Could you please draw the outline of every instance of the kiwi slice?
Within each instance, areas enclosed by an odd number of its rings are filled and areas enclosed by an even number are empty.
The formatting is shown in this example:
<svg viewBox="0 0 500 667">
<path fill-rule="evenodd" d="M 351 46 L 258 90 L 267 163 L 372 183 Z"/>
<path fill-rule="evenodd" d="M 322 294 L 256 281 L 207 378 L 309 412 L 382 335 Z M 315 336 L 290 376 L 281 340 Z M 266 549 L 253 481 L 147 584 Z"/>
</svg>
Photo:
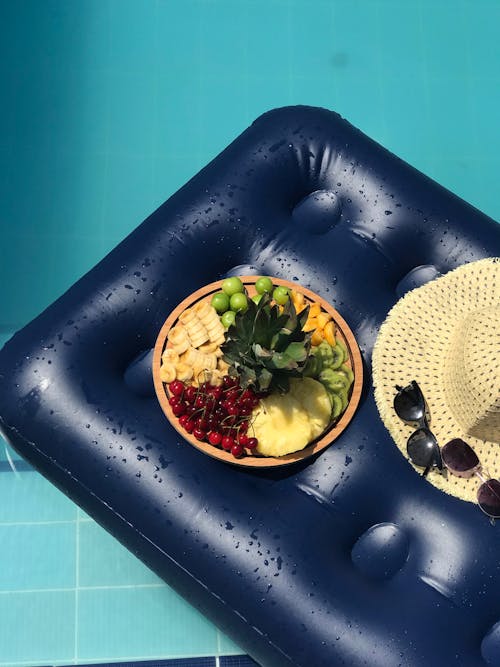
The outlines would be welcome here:
<svg viewBox="0 0 500 667">
<path fill-rule="evenodd" d="M 348 360 L 349 356 L 347 348 L 344 344 L 343 342 L 338 339 L 336 339 L 336 347 L 338 346 L 342 350 L 343 356 L 342 362 L 340 363 L 344 363 Z"/>
<path fill-rule="evenodd" d="M 344 352 L 341 347 L 338 343 L 332 348 L 333 356 L 333 362 L 328 366 L 334 370 L 335 370 L 341 367 L 341 366 L 344 361 Z"/>
<path fill-rule="evenodd" d="M 351 368 L 345 364 L 344 363 L 339 371 L 340 372 L 344 374 L 345 374 L 349 381 L 349 386 L 353 383 L 354 379 L 354 374 Z"/>
<path fill-rule="evenodd" d="M 329 383 L 328 382 L 329 387 L 333 392 L 338 393 L 345 391 L 347 391 L 349 384 L 349 380 L 345 374 L 339 371 L 331 372 Z"/>
<path fill-rule="evenodd" d="M 332 403 L 332 419 L 336 419 L 340 415 L 342 411 L 342 404 L 343 406 L 342 400 L 339 395 L 330 392 L 329 396 Z"/>
<path fill-rule="evenodd" d="M 348 392 L 347 388 L 337 393 L 337 396 L 341 399 L 342 403 L 342 412 L 345 410 L 348 404 L 348 400 L 347 393 Z"/>
</svg>

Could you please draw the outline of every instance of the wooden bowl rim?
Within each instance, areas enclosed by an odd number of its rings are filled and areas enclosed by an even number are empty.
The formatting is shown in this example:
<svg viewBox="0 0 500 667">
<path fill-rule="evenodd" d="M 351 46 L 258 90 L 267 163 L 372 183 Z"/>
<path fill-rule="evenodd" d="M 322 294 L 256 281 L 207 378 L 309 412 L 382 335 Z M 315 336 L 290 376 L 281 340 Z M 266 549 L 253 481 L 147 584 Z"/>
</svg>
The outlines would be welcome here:
<svg viewBox="0 0 500 667">
<path fill-rule="evenodd" d="M 336 328 L 347 348 L 350 362 L 354 375 L 354 380 L 348 405 L 341 418 L 318 438 L 301 450 L 281 457 L 268 457 L 247 455 L 239 459 L 234 457 L 231 453 L 204 442 L 200 442 L 192 435 L 184 431 L 173 414 L 168 398 L 167 391 L 159 376 L 161 358 L 169 332 L 184 310 L 213 293 L 221 290 L 222 279 L 208 284 L 192 293 L 180 302 L 167 318 L 159 332 L 154 349 L 152 368 L 155 391 L 161 407 L 169 422 L 185 440 L 202 452 L 216 459 L 234 465 L 252 468 L 272 468 L 303 461 L 321 452 L 339 437 L 351 420 L 359 404 L 363 383 L 363 366 L 361 354 L 355 337 L 347 323 L 337 310 L 324 299 L 312 291 L 292 281 L 271 277 L 273 285 L 281 285 L 303 293 L 307 300 L 319 302 L 322 309 L 332 315 Z M 252 287 L 260 276 L 239 276 L 246 288 Z"/>
</svg>

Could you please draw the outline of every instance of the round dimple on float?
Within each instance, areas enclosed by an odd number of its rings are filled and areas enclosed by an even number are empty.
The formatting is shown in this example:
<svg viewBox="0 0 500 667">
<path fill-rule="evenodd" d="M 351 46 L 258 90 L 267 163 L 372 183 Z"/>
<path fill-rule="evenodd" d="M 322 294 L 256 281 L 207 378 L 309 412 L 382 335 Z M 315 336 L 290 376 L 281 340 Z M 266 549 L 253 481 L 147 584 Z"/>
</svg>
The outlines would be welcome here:
<svg viewBox="0 0 500 667">
<path fill-rule="evenodd" d="M 428 282 L 442 275 L 434 265 L 420 265 L 409 271 L 399 282 L 396 287 L 397 296 L 401 298 L 409 291 L 419 287 Z"/>
<path fill-rule="evenodd" d="M 400 570 L 408 559 L 409 549 L 409 542 L 406 533 L 393 523 L 381 523 L 373 526 L 360 536 L 354 545 L 351 553 L 352 561 L 359 571 L 371 579 L 380 580 L 390 579 Z"/>
<path fill-rule="evenodd" d="M 340 219 L 342 207 L 341 199 L 335 194 L 328 190 L 317 190 L 308 195 L 299 202 L 294 208 L 292 212 L 292 220 L 305 231 L 311 234 L 325 234 L 337 224 Z"/>
<path fill-rule="evenodd" d="M 497 623 L 493 625 L 489 632 L 486 634 L 481 643 L 481 654 L 486 663 L 490 667 L 500 667 L 500 620 Z"/>
</svg>

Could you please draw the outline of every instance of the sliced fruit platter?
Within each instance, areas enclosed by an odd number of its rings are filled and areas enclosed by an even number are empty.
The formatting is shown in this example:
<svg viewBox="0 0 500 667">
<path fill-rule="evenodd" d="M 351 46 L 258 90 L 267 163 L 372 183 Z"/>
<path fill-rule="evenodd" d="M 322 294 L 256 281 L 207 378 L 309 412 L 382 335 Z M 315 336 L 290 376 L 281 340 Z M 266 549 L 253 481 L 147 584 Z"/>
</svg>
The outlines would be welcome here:
<svg viewBox="0 0 500 667">
<path fill-rule="evenodd" d="M 209 455 L 233 464 L 254 467 L 272 467 L 300 461 L 321 451 L 337 438 L 352 418 L 359 402 L 362 385 L 362 361 L 357 343 L 346 322 L 336 310 L 318 295 L 296 283 L 266 276 L 232 277 L 207 285 L 186 298 L 167 318 L 158 336 L 153 356 L 153 376 L 156 393 L 165 415 L 185 440 Z"/>
</svg>

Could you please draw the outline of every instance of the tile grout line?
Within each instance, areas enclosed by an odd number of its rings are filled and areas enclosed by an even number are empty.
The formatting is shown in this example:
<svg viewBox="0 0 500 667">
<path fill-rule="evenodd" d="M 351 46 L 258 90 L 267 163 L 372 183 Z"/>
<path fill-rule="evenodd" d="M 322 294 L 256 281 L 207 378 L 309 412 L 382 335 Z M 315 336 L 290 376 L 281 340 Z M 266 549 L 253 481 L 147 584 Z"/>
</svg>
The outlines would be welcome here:
<svg viewBox="0 0 500 667">
<path fill-rule="evenodd" d="M 77 509 L 75 539 L 75 547 L 76 551 L 75 558 L 75 607 L 74 630 L 74 663 L 77 664 L 78 656 L 79 632 L 79 592 L 80 578 L 79 574 L 80 566 L 80 518 L 78 508 Z"/>
<path fill-rule="evenodd" d="M 27 589 L 0 590 L 0 595 L 35 594 L 58 593 L 66 593 L 80 591 L 99 591 L 103 590 L 108 591 L 139 589 L 155 589 L 168 588 L 167 584 L 163 583 L 154 583 L 150 584 L 133 584 L 111 585 L 82 586 L 53 588 Z"/>
<path fill-rule="evenodd" d="M 29 526 L 46 526 L 67 525 L 76 524 L 76 519 L 67 520 L 40 521 L 20 521 L 4 522 L 0 521 L 0 527 Z M 93 520 L 86 520 L 87 522 L 91 522 Z"/>
<path fill-rule="evenodd" d="M 161 654 L 144 657 L 139 655 L 123 656 L 119 656 L 113 659 L 113 664 L 117 661 L 122 662 L 129 662 L 133 661 L 138 663 L 154 661 L 167 661 L 190 660 L 196 660 L 215 657 L 203 653 L 188 656 L 180 654 L 165 655 Z M 11 667 L 15 666 L 24 667 L 38 667 L 40 662 L 32 662 L 24 660 L 18 661 L 0 662 L 0 667 Z M 101 657 L 84 658 L 92 662 L 88 664 L 95 664 L 95 667 L 106 667 L 110 664 L 108 655 Z M 55 661 L 51 661 L 50 665 L 57 665 L 66 666 L 71 659 L 66 660 L 63 659 Z M 242 653 L 227 653 L 226 656 L 247 657 Z M 217 663 L 218 658 L 216 657 L 216 666 L 220 667 L 220 659 Z"/>
</svg>

